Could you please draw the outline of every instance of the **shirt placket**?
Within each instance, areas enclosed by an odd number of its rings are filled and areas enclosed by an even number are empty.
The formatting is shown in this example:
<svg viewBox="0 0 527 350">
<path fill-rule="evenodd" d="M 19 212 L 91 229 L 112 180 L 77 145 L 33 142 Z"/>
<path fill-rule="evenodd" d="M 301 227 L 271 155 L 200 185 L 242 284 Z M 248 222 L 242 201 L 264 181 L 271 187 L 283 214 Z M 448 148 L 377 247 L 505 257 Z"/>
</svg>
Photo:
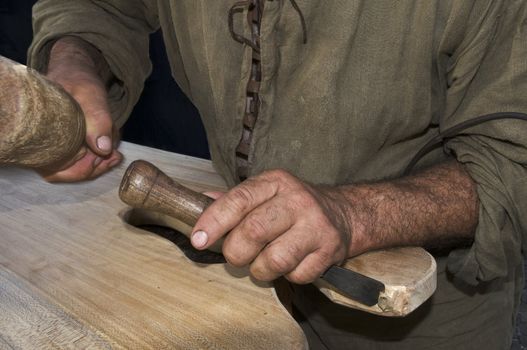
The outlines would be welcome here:
<svg viewBox="0 0 527 350">
<path fill-rule="evenodd" d="M 251 34 L 249 39 L 236 34 L 231 25 L 231 33 L 235 40 L 247 44 L 251 49 L 251 66 L 248 83 L 246 87 L 245 106 L 243 121 L 243 127 L 241 137 L 235 151 L 237 175 L 241 182 L 248 177 L 252 163 L 251 154 L 251 147 L 253 140 L 253 132 L 258 118 L 260 106 L 260 99 L 259 95 L 261 79 L 260 35 L 262 15 L 263 14 L 264 0 L 249 0 L 236 3 L 231 11 L 231 24 L 233 13 L 242 6 L 246 6 L 247 10 L 247 21 Z"/>
<path fill-rule="evenodd" d="M 262 79 L 261 48 L 261 27 L 264 8 L 266 0 L 246 0 L 237 2 L 232 7 L 229 14 L 229 26 L 232 37 L 239 42 L 248 45 L 251 49 L 251 67 L 248 82 L 246 88 L 246 99 L 243 120 L 243 127 L 240 139 L 235 151 L 236 159 L 236 168 L 237 176 L 241 182 L 248 177 L 253 164 L 252 150 L 254 141 L 253 138 L 254 130 L 259 117 L 261 101 L 260 98 L 260 90 Z M 245 7 L 247 10 L 247 22 L 250 29 L 250 39 L 236 33 L 234 29 L 233 15 L 238 12 L 242 12 Z M 304 45 L 307 41 L 307 31 L 305 21 L 301 10 L 295 0 L 289 0 L 292 6 L 299 16 L 302 29 Z"/>
</svg>

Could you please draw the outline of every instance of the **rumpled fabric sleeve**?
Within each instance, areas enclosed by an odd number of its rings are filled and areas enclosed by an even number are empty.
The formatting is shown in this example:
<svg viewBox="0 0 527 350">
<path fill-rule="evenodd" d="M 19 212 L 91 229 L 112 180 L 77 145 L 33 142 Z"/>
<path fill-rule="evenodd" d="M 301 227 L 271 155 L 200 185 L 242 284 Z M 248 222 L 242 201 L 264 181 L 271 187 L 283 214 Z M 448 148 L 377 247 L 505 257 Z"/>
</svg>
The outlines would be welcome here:
<svg viewBox="0 0 527 350">
<path fill-rule="evenodd" d="M 464 164 L 470 175 L 476 183 L 480 204 L 478 224 L 473 245 L 469 249 L 453 251 L 449 256 L 448 267 L 454 276 L 474 285 L 482 281 L 490 281 L 497 278 L 505 278 L 522 260 L 522 246 L 526 252 L 527 232 L 527 121 L 515 120 L 501 120 L 488 122 L 466 130 L 446 142 L 445 148 Z M 488 6 L 482 23 L 474 24 L 472 33 L 469 24 L 464 40 L 449 59 L 451 63 L 446 80 L 447 85 L 446 110 L 440 126 L 442 130 L 478 116 L 496 112 L 516 112 L 527 113 L 527 6 L 525 1 L 512 0 L 495 5 L 491 2 Z"/>
<path fill-rule="evenodd" d="M 28 65 L 40 71 L 45 71 L 48 61 L 51 44 L 61 37 L 69 35 L 79 37 L 93 45 L 102 53 L 115 77 L 109 87 L 109 100 L 112 116 L 117 126 L 121 127 L 125 122 L 142 91 L 144 82 L 150 73 L 151 67 L 149 56 L 149 34 L 159 28 L 156 1 L 137 0 L 41 0 L 33 8 L 33 19 L 34 39 L 28 53 Z"/>
</svg>

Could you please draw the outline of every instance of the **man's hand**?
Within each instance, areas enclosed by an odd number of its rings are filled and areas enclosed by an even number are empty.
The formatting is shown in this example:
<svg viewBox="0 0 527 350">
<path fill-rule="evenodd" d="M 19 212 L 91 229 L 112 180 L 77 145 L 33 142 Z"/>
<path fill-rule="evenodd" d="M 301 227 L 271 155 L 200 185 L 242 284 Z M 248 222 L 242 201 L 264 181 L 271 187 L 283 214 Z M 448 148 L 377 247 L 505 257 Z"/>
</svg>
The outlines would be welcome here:
<svg viewBox="0 0 527 350">
<path fill-rule="evenodd" d="M 249 179 L 222 196 L 207 208 L 196 224 L 192 236 L 192 244 L 199 249 L 205 249 L 229 232 L 223 244 L 223 253 L 229 263 L 235 266 L 250 265 L 251 274 L 257 279 L 269 281 L 283 275 L 294 283 L 309 283 L 316 279 L 332 265 L 342 262 L 348 255 L 351 238 L 351 231 L 348 226 L 346 217 L 341 207 L 347 204 L 335 188 L 317 188 L 302 182 L 285 171 L 276 170 L 267 172 Z"/>
<path fill-rule="evenodd" d="M 92 179 L 108 171 L 122 160 L 122 155 L 115 148 L 118 142 L 118 133 L 113 124 L 109 110 L 106 90 L 103 80 L 98 73 L 97 64 L 94 60 L 88 44 L 77 38 L 71 37 L 66 37 L 57 41 L 52 47 L 46 76 L 51 80 L 61 85 L 79 104 L 85 116 L 87 128 L 86 143 L 76 156 L 59 170 L 39 171 L 46 180 L 52 182 L 72 182 Z"/>
<path fill-rule="evenodd" d="M 415 175 L 384 182 L 333 187 L 310 186 L 284 171 L 270 171 L 249 179 L 222 196 L 216 193 L 208 194 L 218 199 L 206 209 L 195 225 L 191 239 L 193 246 L 199 249 L 206 249 L 221 237 L 226 236 L 223 246 L 223 253 L 230 264 L 237 266 L 250 265 L 251 274 L 257 279 L 269 281 L 283 275 L 291 281 L 297 283 L 308 283 L 316 279 L 331 265 L 370 250 L 399 246 L 420 246 L 432 248 L 449 249 L 472 242 L 478 219 L 479 203 L 475 184 L 463 166 L 456 161 L 449 161 L 427 169 Z"/>
</svg>

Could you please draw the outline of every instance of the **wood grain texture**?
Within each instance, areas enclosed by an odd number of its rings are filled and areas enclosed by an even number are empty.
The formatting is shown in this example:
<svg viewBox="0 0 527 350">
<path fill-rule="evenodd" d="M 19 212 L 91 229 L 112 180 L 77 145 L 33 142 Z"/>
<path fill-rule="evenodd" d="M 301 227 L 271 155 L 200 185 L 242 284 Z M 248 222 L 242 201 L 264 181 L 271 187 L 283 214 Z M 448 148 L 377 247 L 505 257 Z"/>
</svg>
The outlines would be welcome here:
<svg viewBox="0 0 527 350">
<path fill-rule="evenodd" d="M 85 133 L 85 124 L 84 117 L 79 106 L 62 88 L 43 77 L 35 71 L 27 67 L 0 56 L 0 164 L 15 164 L 35 168 L 55 168 L 75 155 L 84 141 Z"/>
<path fill-rule="evenodd" d="M 7 269 L 0 267 L 0 293 L 2 300 L 0 304 L 0 325 L 4 325 L 1 334 L 0 342 L 8 348 L 21 349 L 67 348 L 71 347 L 82 348 L 95 347 L 99 349 L 110 349 L 109 344 L 96 334 L 68 315 L 60 308 L 50 303 L 40 296 L 38 291 Z"/>
<path fill-rule="evenodd" d="M 225 265 L 201 265 L 190 262 L 171 242 L 130 225 L 124 220 L 130 211 L 118 198 L 117 189 L 127 162 L 116 170 L 94 181 L 80 184 L 50 185 L 27 170 L 8 168 L 0 169 L 0 310 L 0 348 L 33 348 L 201 349 L 306 349 L 306 340 L 300 328 L 277 300 L 273 289 L 269 284 L 253 282 L 244 269 L 232 269 Z M 122 149 L 127 159 L 143 158 L 152 160 L 180 182 L 196 190 L 217 190 L 225 187 L 208 162 L 124 143 Z"/>
</svg>

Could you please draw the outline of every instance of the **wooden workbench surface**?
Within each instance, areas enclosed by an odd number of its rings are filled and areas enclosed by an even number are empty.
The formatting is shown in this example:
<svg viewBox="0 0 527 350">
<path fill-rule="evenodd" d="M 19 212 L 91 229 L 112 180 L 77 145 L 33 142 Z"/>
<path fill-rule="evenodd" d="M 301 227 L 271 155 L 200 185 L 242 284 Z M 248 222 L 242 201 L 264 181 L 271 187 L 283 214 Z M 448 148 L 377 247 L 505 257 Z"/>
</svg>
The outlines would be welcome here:
<svg viewBox="0 0 527 350">
<path fill-rule="evenodd" d="M 201 265 L 190 262 L 173 243 L 148 232 L 133 227 L 126 222 L 128 207 L 118 199 L 117 190 L 122 175 L 128 163 L 139 158 L 151 161 L 180 182 L 196 190 L 221 189 L 225 185 L 207 161 L 124 143 L 120 146 L 127 159 L 122 166 L 95 181 L 78 184 L 51 185 L 46 183 L 31 171 L 13 168 L 0 168 L 0 349 L 84 348 L 221 349 L 301 349 L 306 347 L 305 338 L 300 328 L 278 301 L 270 285 L 252 282 L 245 270 L 231 269 L 222 264 Z"/>
</svg>

